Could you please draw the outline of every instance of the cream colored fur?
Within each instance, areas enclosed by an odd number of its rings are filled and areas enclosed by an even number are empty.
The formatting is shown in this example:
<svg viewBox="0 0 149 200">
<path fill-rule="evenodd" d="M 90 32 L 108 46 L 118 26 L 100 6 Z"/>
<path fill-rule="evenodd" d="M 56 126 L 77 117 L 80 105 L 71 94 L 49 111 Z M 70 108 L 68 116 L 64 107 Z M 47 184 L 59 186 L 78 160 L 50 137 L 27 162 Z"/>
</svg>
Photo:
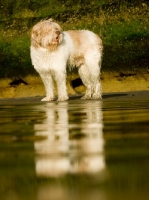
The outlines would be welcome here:
<svg viewBox="0 0 149 200">
<path fill-rule="evenodd" d="M 33 66 L 40 75 L 44 84 L 46 91 L 46 97 L 41 100 L 44 101 L 50 101 L 54 100 L 55 96 L 54 91 L 54 85 L 53 80 L 55 80 L 57 84 L 58 92 L 58 100 L 63 101 L 68 99 L 66 84 L 66 67 L 77 67 L 80 77 L 82 81 L 86 87 L 86 94 L 81 98 L 86 99 L 99 99 L 102 95 L 100 81 L 100 73 L 102 53 L 102 42 L 99 36 L 90 31 L 86 30 L 75 30 L 62 32 L 61 27 L 50 19 L 49 20 L 45 20 L 38 23 L 33 27 L 31 35 L 31 58 Z"/>
</svg>

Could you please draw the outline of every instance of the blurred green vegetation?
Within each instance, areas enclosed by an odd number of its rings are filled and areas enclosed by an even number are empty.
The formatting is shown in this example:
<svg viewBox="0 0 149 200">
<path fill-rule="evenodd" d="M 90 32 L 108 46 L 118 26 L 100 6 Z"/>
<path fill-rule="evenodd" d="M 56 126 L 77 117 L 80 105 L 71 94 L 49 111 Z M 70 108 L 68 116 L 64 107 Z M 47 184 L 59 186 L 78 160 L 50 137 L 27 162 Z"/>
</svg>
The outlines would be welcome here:
<svg viewBox="0 0 149 200">
<path fill-rule="evenodd" d="M 33 25 L 42 19 L 52 18 L 60 24 L 64 30 L 73 29 L 88 29 L 100 35 L 103 41 L 104 49 L 102 68 L 103 71 L 120 71 L 127 70 L 131 71 L 140 70 L 149 70 L 149 0 L 68 0 L 25 0 L 27 1 L 19 0 L 14 1 L 12 0 L 6 0 L 2 2 L 1 1 L 0 14 L 0 78 L 8 77 L 25 76 L 29 74 L 36 74 L 36 73 L 31 64 L 30 57 L 30 31 Z"/>
</svg>

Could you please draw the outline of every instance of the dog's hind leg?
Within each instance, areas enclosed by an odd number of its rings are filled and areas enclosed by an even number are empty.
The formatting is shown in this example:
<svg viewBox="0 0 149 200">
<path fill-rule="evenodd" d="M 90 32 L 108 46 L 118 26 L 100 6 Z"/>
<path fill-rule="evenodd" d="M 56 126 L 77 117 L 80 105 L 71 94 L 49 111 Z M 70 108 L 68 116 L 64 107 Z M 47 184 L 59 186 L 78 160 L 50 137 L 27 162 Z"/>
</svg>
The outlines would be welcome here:
<svg viewBox="0 0 149 200">
<path fill-rule="evenodd" d="M 80 66 L 78 71 L 81 79 L 86 88 L 86 92 L 84 96 L 83 95 L 82 99 L 91 99 L 92 98 L 91 94 L 92 96 L 92 86 L 90 80 L 90 74 L 86 65 L 82 65 Z"/>
<path fill-rule="evenodd" d="M 86 92 L 84 96 L 83 95 L 82 99 L 101 99 L 102 97 L 102 90 L 101 85 L 99 81 L 100 71 L 99 65 L 93 66 L 89 68 L 88 66 L 84 65 L 83 65 L 79 68 L 79 72 L 80 78 L 81 78 L 83 83 L 86 87 Z"/>
<path fill-rule="evenodd" d="M 92 95 L 92 99 L 102 99 L 102 88 L 100 83 L 99 82 L 93 86 L 93 89 L 92 92 L 93 90 Z"/>
<path fill-rule="evenodd" d="M 92 64 L 90 68 L 90 76 L 92 84 L 92 99 L 102 99 L 102 89 L 100 81 L 100 70 L 101 66 L 100 65 L 100 61 L 98 65 L 98 63 L 96 64 Z"/>
<path fill-rule="evenodd" d="M 92 87 L 92 92 L 91 90 L 92 94 L 92 99 L 102 99 L 102 88 L 100 82 L 100 66 L 98 64 L 94 64 L 93 66 L 93 63 L 89 69 L 90 73 L 90 80 Z"/>
</svg>

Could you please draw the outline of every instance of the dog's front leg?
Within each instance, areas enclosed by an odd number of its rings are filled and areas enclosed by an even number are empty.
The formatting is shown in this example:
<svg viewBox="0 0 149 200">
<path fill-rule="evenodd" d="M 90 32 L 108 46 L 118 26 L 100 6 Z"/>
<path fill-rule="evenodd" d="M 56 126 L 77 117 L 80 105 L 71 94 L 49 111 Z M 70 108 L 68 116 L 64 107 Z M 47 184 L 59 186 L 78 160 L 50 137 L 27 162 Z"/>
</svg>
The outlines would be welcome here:
<svg viewBox="0 0 149 200">
<path fill-rule="evenodd" d="M 42 101 L 53 101 L 55 97 L 54 94 L 54 85 L 53 80 L 51 74 L 47 73 L 48 74 L 44 73 L 40 73 L 41 78 L 44 84 L 46 92 L 46 97 L 41 100 Z"/>
<path fill-rule="evenodd" d="M 55 79 L 57 84 L 58 96 L 58 101 L 64 101 L 69 99 L 67 92 L 66 81 L 66 72 L 64 71 L 59 71 L 59 72 L 55 74 Z"/>
</svg>

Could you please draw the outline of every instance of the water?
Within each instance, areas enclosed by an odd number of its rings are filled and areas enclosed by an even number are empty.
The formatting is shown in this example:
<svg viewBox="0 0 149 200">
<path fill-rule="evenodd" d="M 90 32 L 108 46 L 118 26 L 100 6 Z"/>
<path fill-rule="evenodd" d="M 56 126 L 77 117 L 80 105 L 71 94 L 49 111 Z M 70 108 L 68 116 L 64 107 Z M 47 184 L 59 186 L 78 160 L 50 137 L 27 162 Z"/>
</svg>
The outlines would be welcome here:
<svg viewBox="0 0 149 200">
<path fill-rule="evenodd" d="M 60 200 L 99 200 L 124 200 L 141 199 L 146 200 L 149 196 L 149 103 L 148 93 L 143 93 L 144 95 L 137 96 L 138 93 L 130 94 L 119 94 L 105 95 L 102 101 L 87 101 L 76 98 L 72 98 L 68 101 L 64 102 L 40 102 L 40 98 L 32 98 L 8 100 L 0 100 L 0 199 L 3 200 Z"/>
</svg>

